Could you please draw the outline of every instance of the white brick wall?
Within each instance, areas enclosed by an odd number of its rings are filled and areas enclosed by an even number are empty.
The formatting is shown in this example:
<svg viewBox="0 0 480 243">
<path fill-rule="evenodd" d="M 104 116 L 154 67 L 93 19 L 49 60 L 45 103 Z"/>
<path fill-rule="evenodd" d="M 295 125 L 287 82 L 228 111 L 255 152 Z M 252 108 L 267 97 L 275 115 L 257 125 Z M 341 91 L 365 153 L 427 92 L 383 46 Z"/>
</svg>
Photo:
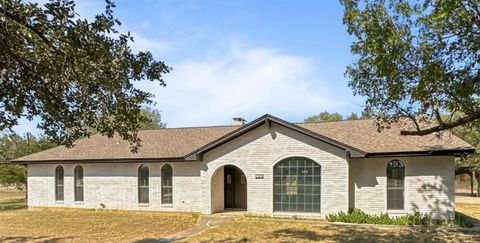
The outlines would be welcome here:
<svg viewBox="0 0 480 243">
<path fill-rule="evenodd" d="M 455 209 L 454 180 L 454 157 L 450 156 L 434 156 L 430 157 L 415 157 L 393 158 L 357 159 L 350 159 L 350 182 L 351 194 L 350 207 L 358 208 L 370 214 L 378 214 L 387 212 L 386 207 L 386 166 L 388 162 L 394 159 L 398 159 L 405 163 L 405 210 L 400 212 L 388 212 L 395 214 L 411 213 L 415 211 L 422 213 L 427 213 L 436 218 L 453 218 Z"/>
<path fill-rule="evenodd" d="M 64 164 L 64 203 L 55 203 L 55 196 L 54 175 L 57 164 L 50 164 L 28 165 L 28 203 L 29 207 L 69 207 L 92 208 L 100 208 L 103 203 L 106 208 L 117 209 L 128 209 L 194 211 L 201 211 L 201 194 L 199 180 L 200 162 L 181 162 L 179 163 L 170 163 L 173 168 L 173 205 L 161 205 L 161 175 L 160 168 L 166 163 L 145 163 L 149 168 L 150 175 L 149 186 L 149 196 L 150 198 L 148 206 L 142 206 L 138 204 L 138 193 L 137 186 L 138 181 L 137 174 L 140 163 L 89 163 L 81 164 L 84 168 L 84 203 L 74 203 L 74 191 L 73 174 L 74 168 L 79 164 Z"/>
</svg>

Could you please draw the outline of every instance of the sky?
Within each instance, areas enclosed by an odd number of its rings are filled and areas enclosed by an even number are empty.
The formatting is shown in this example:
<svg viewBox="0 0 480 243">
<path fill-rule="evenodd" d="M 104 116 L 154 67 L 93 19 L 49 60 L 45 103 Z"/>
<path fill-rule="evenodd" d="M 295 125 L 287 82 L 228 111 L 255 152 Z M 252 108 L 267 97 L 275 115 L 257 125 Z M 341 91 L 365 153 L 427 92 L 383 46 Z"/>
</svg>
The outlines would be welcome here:
<svg viewBox="0 0 480 243">
<path fill-rule="evenodd" d="M 350 45 L 353 40 L 342 23 L 342 7 L 338 1 L 314 0 L 293 1 L 267 0 L 263 1 L 187 0 L 117 0 L 114 14 L 121 22 L 120 31 L 130 31 L 136 40 L 131 46 L 134 51 L 151 51 L 156 59 L 165 61 L 173 70 L 163 77 L 168 86 L 163 87 L 154 82 L 142 81 L 135 85 L 154 94 L 155 108 L 161 111 L 162 119 L 170 127 L 206 126 L 211 125 L 230 125 L 232 117 L 242 117 L 249 121 L 267 113 L 292 122 L 301 122 L 307 117 L 323 111 L 336 112 L 347 115 L 353 112 L 361 113 L 365 99 L 354 95 L 344 75 L 346 66 L 352 63 L 354 58 L 350 52 Z M 92 19 L 95 14 L 104 11 L 105 5 L 101 0 L 76 0 L 77 6 L 76 10 L 82 18 Z M 34 122 L 23 121 L 13 130 L 22 134 L 27 132 L 41 134 Z"/>
</svg>

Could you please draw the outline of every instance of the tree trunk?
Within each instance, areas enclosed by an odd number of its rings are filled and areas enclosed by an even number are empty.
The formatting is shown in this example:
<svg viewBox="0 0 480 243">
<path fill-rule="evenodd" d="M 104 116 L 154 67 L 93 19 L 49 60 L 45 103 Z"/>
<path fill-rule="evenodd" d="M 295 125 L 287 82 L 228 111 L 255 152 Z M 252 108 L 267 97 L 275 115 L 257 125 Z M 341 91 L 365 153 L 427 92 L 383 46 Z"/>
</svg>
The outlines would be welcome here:
<svg viewBox="0 0 480 243">
<path fill-rule="evenodd" d="M 480 197 L 480 169 L 475 172 L 477 183 L 477 197 Z"/>
</svg>

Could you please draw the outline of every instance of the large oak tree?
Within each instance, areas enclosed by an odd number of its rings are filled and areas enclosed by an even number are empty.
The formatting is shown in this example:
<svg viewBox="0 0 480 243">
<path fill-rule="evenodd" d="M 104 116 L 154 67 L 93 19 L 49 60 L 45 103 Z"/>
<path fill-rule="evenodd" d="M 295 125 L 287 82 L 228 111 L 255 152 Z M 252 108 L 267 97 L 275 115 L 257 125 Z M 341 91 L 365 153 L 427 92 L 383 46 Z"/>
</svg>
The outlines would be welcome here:
<svg viewBox="0 0 480 243">
<path fill-rule="evenodd" d="M 75 11 L 75 2 L 68 0 L 52 0 L 42 6 L 37 4 L 18 0 L 0 1 L 0 131 L 8 131 L 18 124 L 18 120 L 23 117 L 31 120 L 36 117 L 40 118 L 39 128 L 43 130 L 47 138 L 63 145 L 73 146 L 75 139 L 91 135 L 92 130 L 111 137 L 116 133 L 131 143 L 134 152 L 140 143 L 136 132 L 146 117 L 141 115 L 141 106 L 152 102 L 152 94 L 138 89 L 133 85 L 137 81 L 146 80 L 155 81 L 160 87 L 165 85 L 162 76 L 170 71 L 164 62 L 155 60 L 150 52 L 133 53 L 129 46 L 133 39 L 130 33 L 120 33 L 117 29 L 120 23 L 113 15 L 114 2 L 107 0 L 105 12 L 99 14 L 91 21 L 82 18 Z"/>
<path fill-rule="evenodd" d="M 377 117 L 380 127 L 396 122 L 402 117 L 408 117 L 415 126 L 406 128 L 401 133 L 405 135 L 423 135 L 439 132 L 459 126 L 479 126 L 480 119 L 480 2 L 476 0 L 435 0 L 417 1 L 395 0 L 341 0 L 345 10 L 343 19 L 349 32 L 355 39 L 350 48 L 355 57 L 354 63 L 347 67 L 346 76 L 350 79 L 349 84 L 356 94 L 366 97 L 366 110 Z M 440 114 L 450 113 L 446 118 Z"/>
</svg>

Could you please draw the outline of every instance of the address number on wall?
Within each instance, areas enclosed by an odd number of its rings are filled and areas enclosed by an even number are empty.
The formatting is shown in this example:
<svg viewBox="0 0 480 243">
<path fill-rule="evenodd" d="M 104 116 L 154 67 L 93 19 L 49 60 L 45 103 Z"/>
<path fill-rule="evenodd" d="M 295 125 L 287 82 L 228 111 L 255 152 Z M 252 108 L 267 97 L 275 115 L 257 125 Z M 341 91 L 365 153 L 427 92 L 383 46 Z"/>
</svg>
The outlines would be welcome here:
<svg viewBox="0 0 480 243">
<path fill-rule="evenodd" d="M 264 174 L 255 174 L 255 179 L 264 179 Z"/>
</svg>

